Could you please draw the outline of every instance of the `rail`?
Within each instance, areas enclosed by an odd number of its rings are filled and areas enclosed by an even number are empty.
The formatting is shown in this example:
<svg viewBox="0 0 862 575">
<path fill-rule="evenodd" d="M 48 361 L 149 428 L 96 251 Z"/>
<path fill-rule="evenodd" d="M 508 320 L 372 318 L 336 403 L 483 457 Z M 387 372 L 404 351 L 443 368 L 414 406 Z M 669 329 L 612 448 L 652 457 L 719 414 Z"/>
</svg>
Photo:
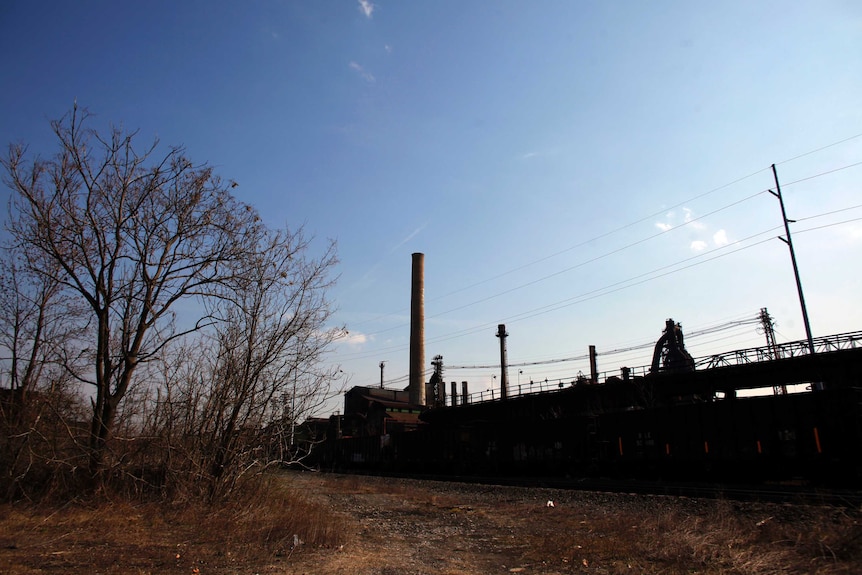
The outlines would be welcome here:
<svg viewBox="0 0 862 575">
<path fill-rule="evenodd" d="M 704 370 L 722 367 L 772 361 L 779 359 L 797 357 L 810 354 L 807 339 L 774 345 L 736 350 L 694 359 L 695 370 Z M 567 387 L 591 383 L 589 378 L 580 372 L 574 376 L 552 379 L 546 379 L 509 385 L 507 397 L 556 392 Z M 862 348 L 862 331 L 813 338 L 815 353 L 824 353 L 851 349 Z M 606 383 L 611 378 L 622 378 L 622 371 L 627 369 L 629 377 L 642 377 L 650 374 L 650 366 L 627 367 L 615 371 L 599 372 L 596 383 Z M 489 389 L 468 394 L 466 403 L 479 403 L 501 400 L 500 389 Z M 463 396 L 458 394 L 457 405 L 463 405 Z M 452 405 L 451 397 L 447 396 L 446 405 Z"/>
</svg>

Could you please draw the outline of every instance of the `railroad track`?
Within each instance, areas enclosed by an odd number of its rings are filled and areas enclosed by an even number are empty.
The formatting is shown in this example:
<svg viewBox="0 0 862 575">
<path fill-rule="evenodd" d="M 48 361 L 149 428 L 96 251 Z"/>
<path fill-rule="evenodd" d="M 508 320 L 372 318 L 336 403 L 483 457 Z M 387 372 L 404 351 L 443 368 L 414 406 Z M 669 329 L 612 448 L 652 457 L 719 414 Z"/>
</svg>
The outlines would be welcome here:
<svg viewBox="0 0 862 575">
<path fill-rule="evenodd" d="M 454 475 L 407 473 L 366 473 L 357 474 L 439 481 L 508 486 L 543 488 L 655 496 L 679 497 L 806 505 L 821 505 L 862 509 L 862 490 L 829 488 L 790 484 L 758 485 L 693 483 L 673 481 L 645 481 L 593 478 L 521 477 Z"/>
</svg>

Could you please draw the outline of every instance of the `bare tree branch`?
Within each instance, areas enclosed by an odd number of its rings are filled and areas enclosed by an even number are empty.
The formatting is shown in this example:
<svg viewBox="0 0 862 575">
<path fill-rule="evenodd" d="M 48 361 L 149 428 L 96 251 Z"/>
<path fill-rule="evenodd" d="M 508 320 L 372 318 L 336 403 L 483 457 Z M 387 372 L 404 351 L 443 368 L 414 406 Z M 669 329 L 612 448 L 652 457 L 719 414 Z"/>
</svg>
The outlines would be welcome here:
<svg viewBox="0 0 862 575">
<path fill-rule="evenodd" d="M 23 147 L 12 147 L 2 163 L 6 170 L 6 183 L 13 191 L 10 229 L 16 241 L 29 254 L 54 264 L 42 271 L 44 277 L 76 295 L 89 309 L 85 322 L 92 329 L 91 364 L 95 386 L 91 432 L 91 472 L 100 470 L 118 406 L 134 383 L 134 375 L 139 364 L 154 357 L 169 342 L 207 323 L 192 321 L 177 330 L 172 309 L 178 301 L 197 296 L 209 296 L 226 282 L 255 247 L 246 238 L 256 238 L 262 228 L 255 210 L 235 200 L 209 166 L 195 166 L 179 147 L 157 158 L 155 144 L 139 154 L 133 146 L 134 135 L 114 128 L 106 139 L 85 127 L 88 113 L 75 107 L 66 117 L 52 124 L 61 149 L 52 159 L 25 161 Z"/>
</svg>

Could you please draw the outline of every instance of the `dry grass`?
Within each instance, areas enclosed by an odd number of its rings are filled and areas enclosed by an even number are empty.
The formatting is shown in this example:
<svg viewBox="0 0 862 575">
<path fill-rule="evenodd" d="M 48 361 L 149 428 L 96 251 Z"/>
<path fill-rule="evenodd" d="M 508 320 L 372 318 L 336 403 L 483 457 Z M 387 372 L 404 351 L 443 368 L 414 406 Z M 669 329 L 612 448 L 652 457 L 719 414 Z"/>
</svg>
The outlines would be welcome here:
<svg viewBox="0 0 862 575">
<path fill-rule="evenodd" d="M 757 574 L 790 573 L 853 573 L 858 569 L 860 556 L 859 537 L 862 533 L 858 521 L 841 510 L 800 508 L 794 510 L 778 507 L 756 511 L 743 511 L 726 502 L 714 502 L 699 514 L 689 515 L 676 510 L 670 510 L 646 521 L 644 526 L 660 543 L 653 555 L 655 559 L 672 564 L 681 559 L 683 563 L 710 567 L 721 573 L 748 573 Z"/>
<path fill-rule="evenodd" d="M 786 574 L 862 574 L 862 513 L 858 510 L 827 507 L 742 503 L 723 500 L 699 500 L 464 485 L 460 486 L 350 477 L 327 479 L 329 490 L 350 494 L 351 499 L 367 499 L 377 511 L 364 511 L 376 521 L 391 523 L 390 537 L 410 534 L 409 520 L 423 523 L 422 539 L 443 549 L 438 558 L 465 548 L 474 556 L 477 574 L 503 565 L 529 573 L 553 573 L 757 575 Z M 387 519 L 386 507 L 396 509 Z M 548 500 L 556 502 L 553 508 L 545 507 Z"/>
<path fill-rule="evenodd" d="M 0 508 L 0 573 L 11 575 L 28 575 L 36 573 L 105 573 L 142 574 L 172 572 L 183 573 L 231 573 L 288 560 L 299 541 L 310 547 L 339 546 L 344 540 L 343 523 L 333 514 L 280 482 L 269 481 L 250 496 L 215 508 L 192 504 L 174 506 L 156 502 L 132 503 L 125 501 L 75 501 L 58 508 L 4 504 Z"/>
<path fill-rule="evenodd" d="M 556 574 L 560 573 L 754 575 L 781 574 L 862 574 L 862 513 L 855 510 L 645 497 L 314 474 L 299 474 L 273 481 L 239 501 L 218 508 L 110 501 L 97 505 L 79 501 L 57 508 L 0 506 L 0 572 L 8 575 L 108 573 L 134 574 L 331 573 L 371 575 L 445 573 L 467 575 L 491 573 Z M 305 542 L 294 550 L 296 540 Z"/>
<path fill-rule="evenodd" d="M 598 503 L 574 500 L 560 503 L 553 509 L 542 509 L 535 506 L 515 506 L 502 512 L 508 517 L 546 523 L 547 527 L 526 537 L 522 562 L 552 564 L 556 559 L 563 568 L 560 572 L 597 572 L 613 574 L 631 573 L 768 575 L 775 574 L 862 574 L 862 529 L 859 512 L 828 508 L 740 505 L 725 501 L 645 500 L 620 496 Z"/>
</svg>

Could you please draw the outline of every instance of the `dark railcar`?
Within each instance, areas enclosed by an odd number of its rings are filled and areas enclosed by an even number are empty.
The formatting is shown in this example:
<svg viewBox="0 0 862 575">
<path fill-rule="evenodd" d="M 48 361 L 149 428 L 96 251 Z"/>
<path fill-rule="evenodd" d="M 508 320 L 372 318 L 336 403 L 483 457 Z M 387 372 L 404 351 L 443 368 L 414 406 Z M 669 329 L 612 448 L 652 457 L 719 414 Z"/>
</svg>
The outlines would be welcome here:
<svg viewBox="0 0 862 575">
<path fill-rule="evenodd" d="M 455 475 L 587 476 L 724 481 L 728 482 L 803 481 L 825 485 L 859 487 L 862 476 L 862 390 L 849 388 L 797 394 L 699 401 L 648 408 L 633 407 L 596 414 L 578 412 L 573 409 L 547 410 L 517 406 L 486 406 L 483 410 L 461 411 L 470 417 L 448 417 L 415 430 L 370 437 L 341 438 L 328 447 L 336 469 Z"/>
</svg>

